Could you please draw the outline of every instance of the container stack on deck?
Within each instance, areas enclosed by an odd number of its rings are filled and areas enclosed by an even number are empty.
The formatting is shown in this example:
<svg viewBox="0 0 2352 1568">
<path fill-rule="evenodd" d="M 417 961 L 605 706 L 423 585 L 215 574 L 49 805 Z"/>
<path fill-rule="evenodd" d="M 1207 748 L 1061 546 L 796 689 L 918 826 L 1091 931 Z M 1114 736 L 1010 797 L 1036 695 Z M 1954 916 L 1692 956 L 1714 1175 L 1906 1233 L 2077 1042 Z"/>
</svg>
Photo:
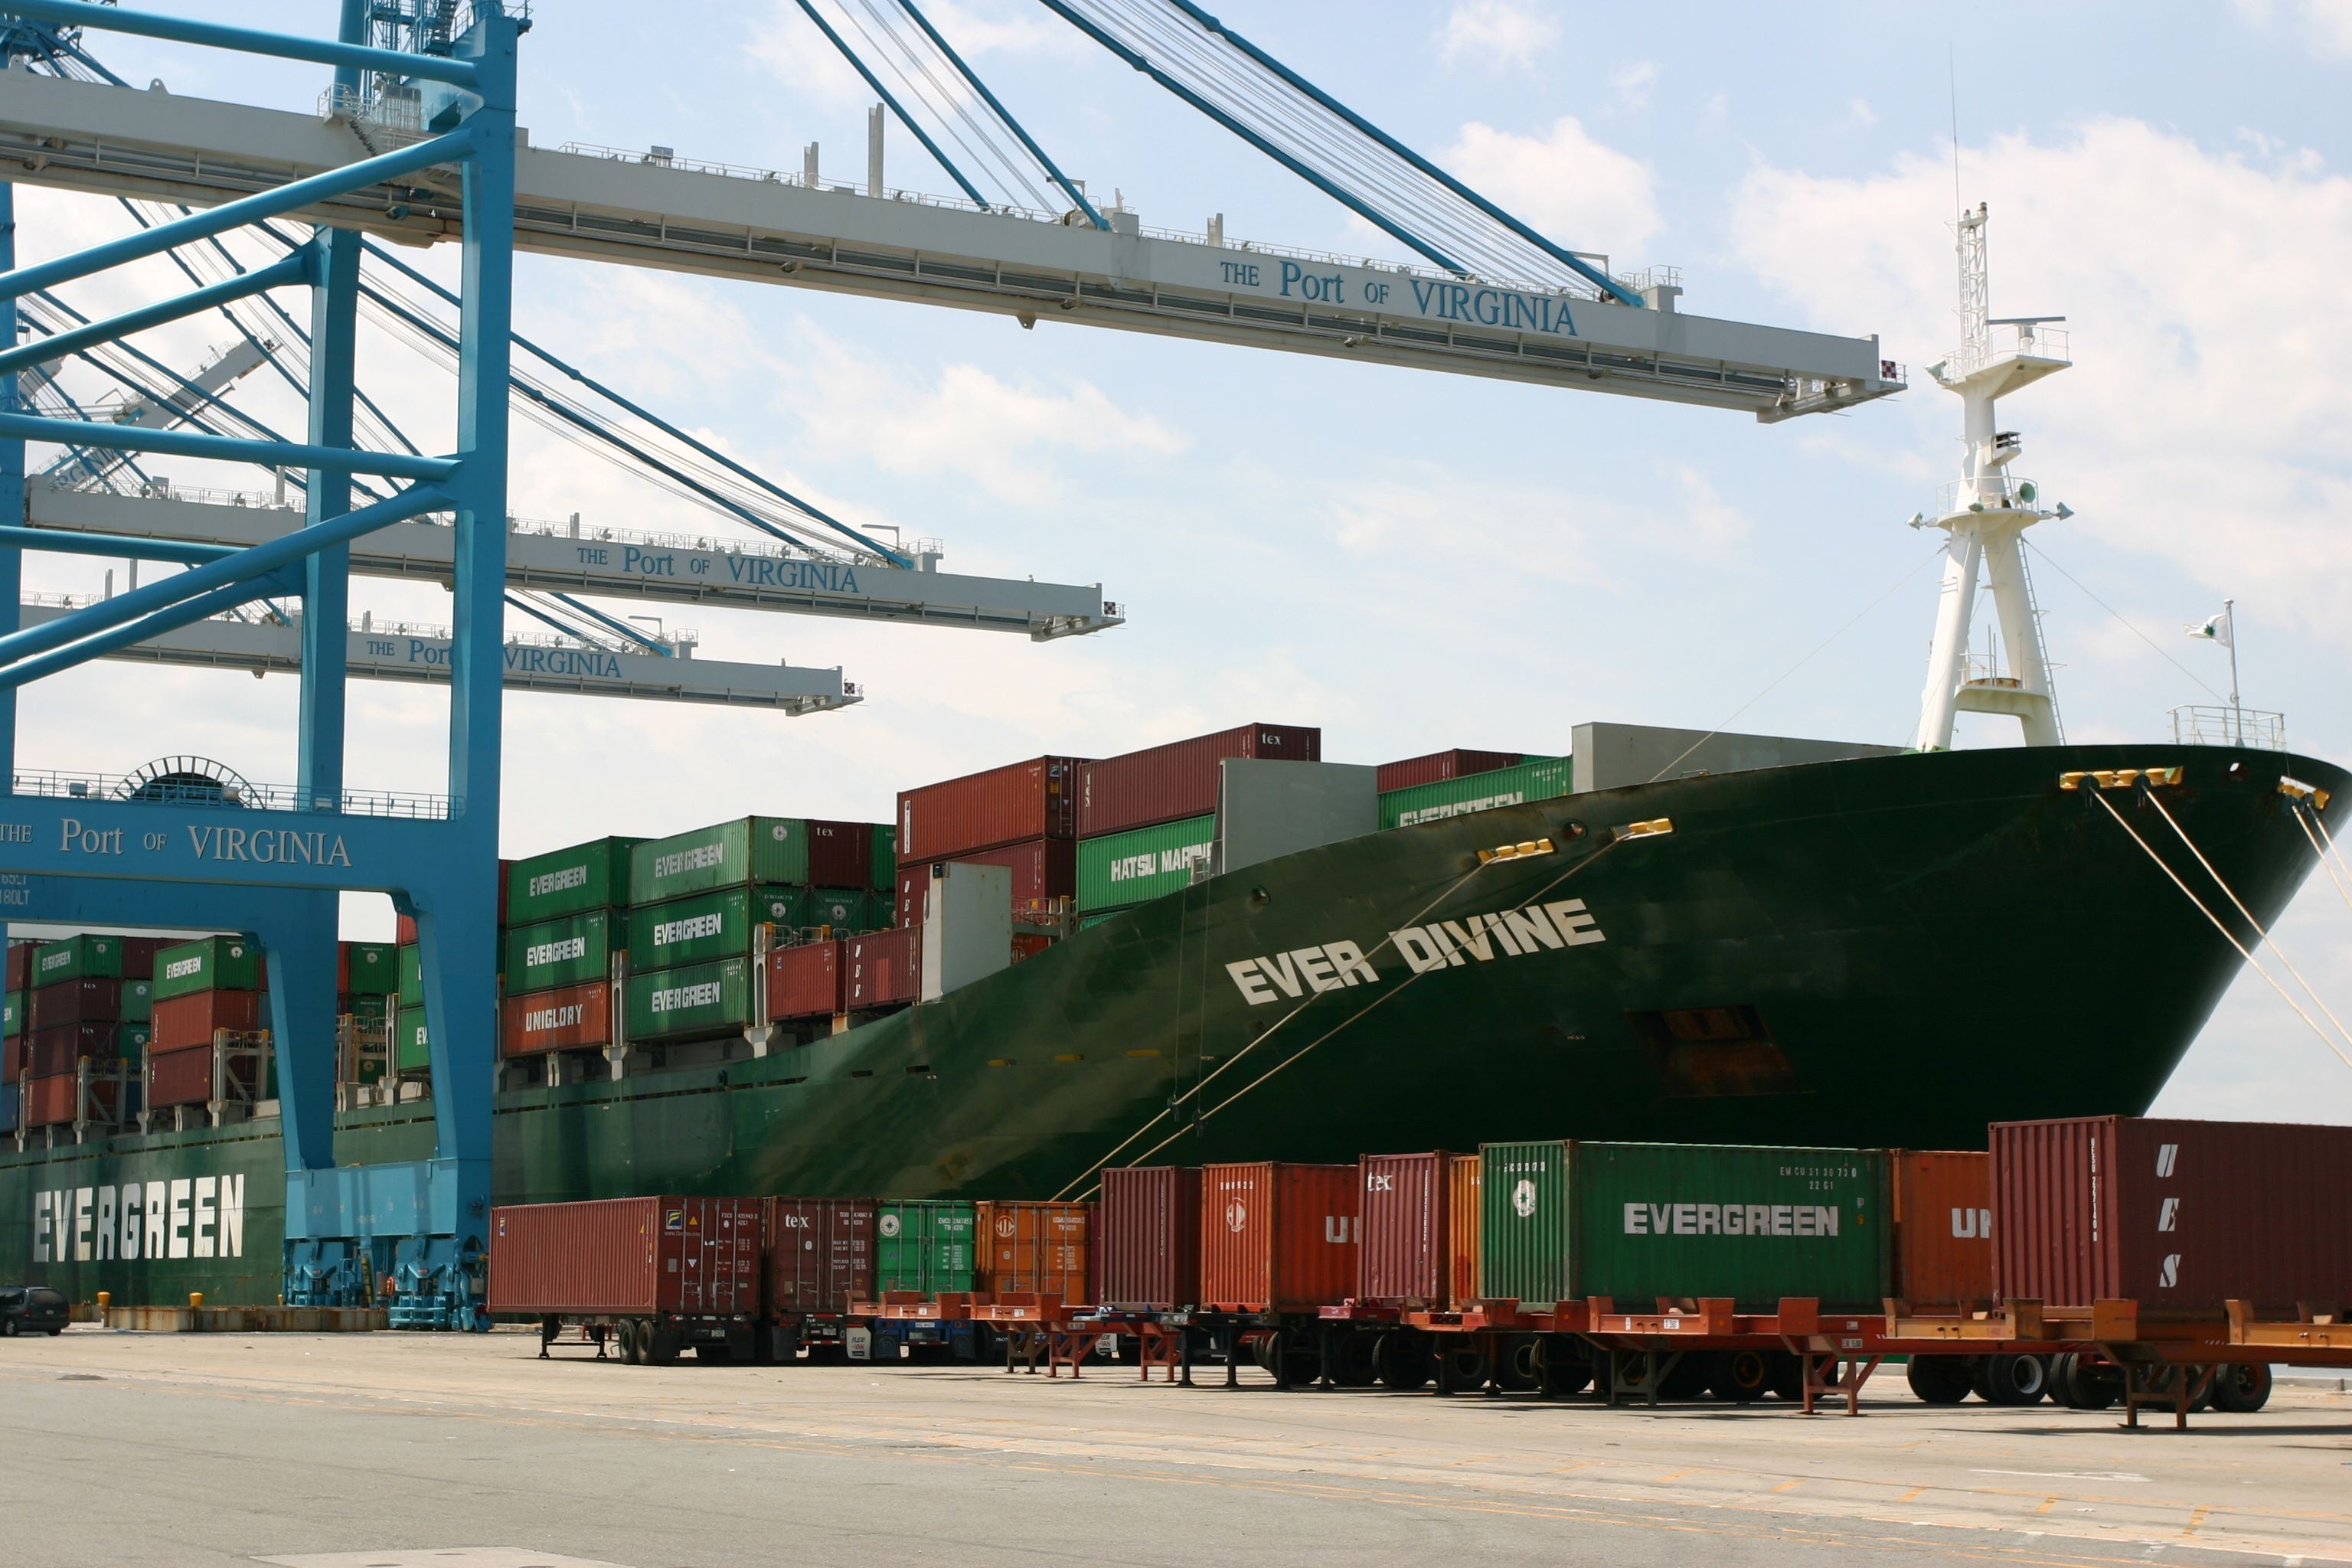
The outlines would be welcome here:
<svg viewBox="0 0 2352 1568">
<path fill-rule="evenodd" d="M 1088 922 L 1189 885 L 1196 867 L 1208 867 L 1215 851 L 1223 761 L 1240 759 L 1314 763 L 1321 760 L 1321 731 L 1316 727 L 1270 724 L 1260 721 L 1086 763 L 1079 770 L 1078 828 L 1078 906 Z"/>
<path fill-rule="evenodd" d="M 1383 829 L 1409 826 L 1499 807 L 1560 797 L 1573 792 L 1573 759 L 1568 756 L 1521 759 L 1513 754 L 1455 751 L 1381 765 L 1379 772 L 1381 826 Z"/>
<path fill-rule="evenodd" d="M 631 856 L 641 839 L 609 837 L 512 862 L 505 875 L 506 923 L 501 944 L 506 993 L 502 1006 L 500 1056 L 513 1059 L 568 1049 L 602 1049 L 614 1044 L 613 954 L 623 940 L 630 893 Z"/>
<path fill-rule="evenodd" d="M 219 1037 L 253 1035 L 268 1027 L 266 966 L 258 948 L 241 936 L 222 934 L 161 949 L 154 958 L 154 1000 L 148 1073 L 149 1110 L 204 1105 L 216 1099 L 258 1100 L 275 1097 L 274 1062 L 265 1074 L 257 1074 L 253 1058 L 233 1056 L 220 1062 L 222 1081 L 216 1083 L 215 1066 Z"/>
<path fill-rule="evenodd" d="M 33 947 L 22 1011 L 21 1120 L 26 1128 L 74 1123 L 85 1114 L 100 1122 L 116 1122 L 137 1111 L 137 1094 L 128 1082 L 136 1076 L 137 1060 L 125 1066 L 121 1051 L 122 987 L 126 972 L 141 979 L 152 970 L 156 944 L 151 940 L 84 934 Z M 86 1079 L 89 1104 L 82 1103 Z"/>
</svg>

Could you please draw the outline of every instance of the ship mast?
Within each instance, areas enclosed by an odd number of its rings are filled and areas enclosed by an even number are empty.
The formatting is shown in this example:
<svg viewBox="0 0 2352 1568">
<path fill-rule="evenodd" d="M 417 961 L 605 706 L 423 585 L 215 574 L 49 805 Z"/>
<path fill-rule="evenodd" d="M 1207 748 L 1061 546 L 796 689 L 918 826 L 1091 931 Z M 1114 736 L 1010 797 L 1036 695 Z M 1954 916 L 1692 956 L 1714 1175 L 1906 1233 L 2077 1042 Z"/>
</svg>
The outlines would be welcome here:
<svg viewBox="0 0 2352 1568">
<path fill-rule="evenodd" d="M 2072 516 L 2070 509 L 2042 510 L 2040 486 L 2010 471 L 2022 447 L 2019 432 L 1997 428 L 1997 399 L 2071 364 L 2065 333 L 2052 327 L 2063 316 L 1990 318 L 1986 205 L 1962 213 L 1957 225 L 1961 336 L 1959 346 L 1929 372 L 1942 386 L 1962 398 L 1964 423 L 1961 478 L 1943 489 L 1937 516 L 1915 514 L 1912 526 L 1942 528 L 1948 536 L 1941 596 L 1916 746 L 1923 752 L 1951 749 L 1956 715 L 1961 710 L 2008 714 L 2020 720 L 2028 745 L 2056 745 L 2062 741 L 2052 680 L 2021 546 L 2023 530 L 2045 519 Z M 1980 574 L 1990 587 L 2000 626 L 2000 659 L 1979 672 L 1970 668 L 1966 636 Z"/>
</svg>

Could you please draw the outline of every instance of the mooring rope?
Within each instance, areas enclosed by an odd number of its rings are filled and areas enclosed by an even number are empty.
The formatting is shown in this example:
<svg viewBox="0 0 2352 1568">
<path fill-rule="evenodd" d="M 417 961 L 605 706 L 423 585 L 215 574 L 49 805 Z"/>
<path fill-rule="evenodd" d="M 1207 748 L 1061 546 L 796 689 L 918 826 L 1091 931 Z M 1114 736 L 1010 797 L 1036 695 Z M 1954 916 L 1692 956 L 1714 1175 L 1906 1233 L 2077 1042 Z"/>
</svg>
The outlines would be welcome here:
<svg viewBox="0 0 2352 1568">
<path fill-rule="evenodd" d="M 2092 796 L 2147 854 L 2257 973 L 2261 975 L 2337 1057 L 2352 1068 L 2352 1058 L 2264 968 L 2233 932 L 2191 891 L 2174 870 L 2113 806 L 2102 792 Z"/>
<path fill-rule="evenodd" d="M 2316 810 L 2309 807 L 2309 802 L 2298 801 L 2294 805 L 2296 819 L 2312 844 L 2320 864 L 2348 909 L 2352 909 L 2352 868 L 2347 867 L 2344 875 L 2339 876 L 2337 866 L 2343 858 L 2336 850 L 2324 823 L 2318 819 Z M 2326 843 L 2323 848 L 2323 836 Z"/>
</svg>

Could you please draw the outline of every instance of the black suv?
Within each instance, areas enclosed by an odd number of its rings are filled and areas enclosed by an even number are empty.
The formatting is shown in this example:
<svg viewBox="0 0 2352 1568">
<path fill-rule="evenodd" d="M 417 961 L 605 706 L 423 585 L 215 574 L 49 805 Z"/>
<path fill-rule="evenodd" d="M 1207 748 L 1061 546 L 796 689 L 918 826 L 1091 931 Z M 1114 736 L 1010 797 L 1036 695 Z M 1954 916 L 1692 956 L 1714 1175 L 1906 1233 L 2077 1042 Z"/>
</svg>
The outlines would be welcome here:
<svg viewBox="0 0 2352 1568">
<path fill-rule="evenodd" d="M 52 1336 L 61 1333 L 70 1321 L 70 1308 L 66 1295 L 55 1289 L 38 1286 L 22 1287 L 0 1286 L 0 1337 L 15 1337 L 21 1334 L 45 1332 Z"/>
</svg>

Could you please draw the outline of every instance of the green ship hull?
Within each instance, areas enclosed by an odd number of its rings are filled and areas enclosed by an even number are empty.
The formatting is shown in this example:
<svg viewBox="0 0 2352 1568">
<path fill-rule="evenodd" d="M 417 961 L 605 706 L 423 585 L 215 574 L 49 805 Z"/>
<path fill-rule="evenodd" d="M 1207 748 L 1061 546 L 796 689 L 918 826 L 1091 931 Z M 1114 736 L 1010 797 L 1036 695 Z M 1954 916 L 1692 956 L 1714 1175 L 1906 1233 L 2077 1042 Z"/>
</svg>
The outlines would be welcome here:
<svg viewBox="0 0 2352 1568">
<path fill-rule="evenodd" d="M 2126 744 L 1890 756 L 1685 778 L 1515 806 L 1339 842 L 1223 875 L 1127 912 L 935 1002 L 764 1058 L 500 1095 L 493 1136 L 498 1201 L 532 1202 L 658 1192 L 1021 1197 L 1086 1196 L 1101 1164 L 1261 1158 L 1314 1161 L 1531 1138 L 1981 1148 L 1990 1121 L 2147 1110 L 2243 962 L 2151 851 L 2250 945 L 2251 932 L 2144 789 L 2062 788 L 2063 773 L 2180 767 L 2182 781 L 2152 793 L 2265 929 L 2314 864 L 2283 777 L 2343 796 L 2344 771 L 2304 757 L 2220 748 Z M 283 1149 L 269 1121 L 0 1154 L 0 1276 L 131 1302 L 275 1300 L 282 1280 Z M 339 1163 L 423 1159 L 433 1152 L 428 1105 L 347 1113 L 335 1142 Z"/>
</svg>

